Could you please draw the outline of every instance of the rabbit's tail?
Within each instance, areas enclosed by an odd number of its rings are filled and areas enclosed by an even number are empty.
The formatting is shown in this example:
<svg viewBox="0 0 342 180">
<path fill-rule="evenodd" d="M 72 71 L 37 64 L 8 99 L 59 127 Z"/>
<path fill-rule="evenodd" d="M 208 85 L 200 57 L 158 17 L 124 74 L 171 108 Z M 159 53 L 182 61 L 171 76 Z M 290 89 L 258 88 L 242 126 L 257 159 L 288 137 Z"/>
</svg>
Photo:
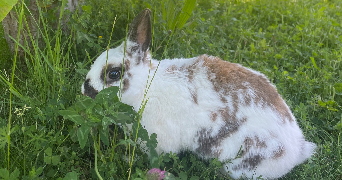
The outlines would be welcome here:
<svg viewBox="0 0 342 180">
<path fill-rule="evenodd" d="M 315 146 L 317 145 L 311 142 L 305 141 L 303 143 L 302 153 L 301 151 L 300 156 L 298 160 L 298 164 L 302 163 L 309 158 L 310 158 L 311 154 L 312 156 L 314 152 L 315 154 L 315 150 L 317 146 Z"/>
</svg>

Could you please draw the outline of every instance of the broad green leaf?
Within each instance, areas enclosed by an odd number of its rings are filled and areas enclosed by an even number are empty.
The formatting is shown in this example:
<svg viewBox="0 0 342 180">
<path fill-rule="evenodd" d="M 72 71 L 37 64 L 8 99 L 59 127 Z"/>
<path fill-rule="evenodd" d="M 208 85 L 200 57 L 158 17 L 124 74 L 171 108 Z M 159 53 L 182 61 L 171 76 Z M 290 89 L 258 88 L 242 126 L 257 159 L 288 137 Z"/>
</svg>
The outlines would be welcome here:
<svg viewBox="0 0 342 180">
<path fill-rule="evenodd" d="M 156 139 L 157 138 L 157 134 L 153 133 L 152 135 L 151 133 L 150 139 L 147 141 L 146 146 L 150 148 L 151 149 L 153 149 L 157 147 L 157 143 L 158 143 Z"/>
<path fill-rule="evenodd" d="M 77 133 L 78 139 L 82 150 L 84 148 L 88 138 L 88 135 L 90 131 L 90 127 L 86 125 L 82 125 L 78 130 Z"/>
<path fill-rule="evenodd" d="M 138 137 L 142 138 L 142 140 L 147 140 L 149 139 L 149 136 L 147 130 L 145 129 L 140 125 L 139 128 L 140 126 L 138 133 Z M 137 126 L 138 122 L 134 122 L 133 127 L 133 134 L 135 134 L 137 129 Z M 148 143 L 150 141 L 147 141 L 147 142 Z M 149 147 L 148 144 L 147 146 Z"/>
<path fill-rule="evenodd" d="M 82 75 L 88 75 L 86 74 L 90 71 L 87 69 L 76 69 L 76 72 Z"/>
<path fill-rule="evenodd" d="M 48 155 L 46 156 L 52 156 L 52 150 L 49 146 L 44 152 Z"/>
<path fill-rule="evenodd" d="M 132 117 L 126 113 L 122 112 L 118 112 L 117 117 L 116 122 L 124 124 L 125 123 L 129 123 L 133 121 L 133 117 Z"/>
<path fill-rule="evenodd" d="M 334 129 L 341 131 L 342 131 L 342 120 L 334 126 Z"/>
<path fill-rule="evenodd" d="M 109 146 L 109 140 L 108 133 L 109 135 L 109 130 L 107 127 L 104 131 L 103 129 L 99 131 L 100 133 L 100 137 L 102 142 L 107 146 Z"/>
<path fill-rule="evenodd" d="M 44 158 L 44 162 L 47 164 L 51 164 L 51 156 L 45 156 Z"/>
<path fill-rule="evenodd" d="M 88 13 L 91 13 L 92 6 L 90 5 L 83 5 L 82 8 L 82 10 Z"/>
<path fill-rule="evenodd" d="M 103 107 L 99 104 L 96 104 L 93 108 L 93 112 L 94 112 L 99 115 L 104 116 L 105 114 L 105 109 L 106 109 L 108 108 L 103 109 L 105 108 L 101 108 Z"/>
<path fill-rule="evenodd" d="M 335 83 L 334 87 L 335 89 L 335 93 L 338 95 L 342 95 L 342 83 Z"/>
<path fill-rule="evenodd" d="M 84 118 L 75 111 L 73 110 L 60 110 L 59 113 L 61 115 L 65 118 L 70 120 L 76 123 L 76 124 L 80 124 L 80 125 L 84 124 L 85 120 L 84 122 Z"/>
<path fill-rule="evenodd" d="M 167 26 L 169 30 L 175 30 L 172 27 L 173 22 L 175 21 L 174 17 L 175 17 L 176 10 L 176 6 L 174 1 L 168 1 L 167 6 L 166 18 Z"/>
<path fill-rule="evenodd" d="M 51 159 L 51 161 L 53 165 L 57 165 L 60 161 L 60 156 L 52 156 Z"/>
<path fill-rule="evenodd" d="M 0 169 L 0 177 L 3 179 L 9 179 L 9 171 L 6 169 Z"/>
<path fill-rule="evenodd" d="M 10 175 L 9 180 L 17 180 L 20 174 L 20 171 L 17 169 L 15 169 Z"/>
<path fill-rule="evenodd" d="M 121 139 L 119 143 L 116 145 L 122 145 L 126 146 L 131 145 L 132 146 L 136 146 L 136 143 L 134 142 L 130 139 L 125 139 L 127 140 Z"/>
<path fill-rule="evenodd" d="M 196 4 L 196 0 L 186 0 L 185 3 L 184 7 L 183 7 L 181 15 L 180 14 L 177 26 L 178 29 L 181 29 L 187 21 L 188 19 L 192 13 L 193 9 L 194 8 Z"/>
<path fill-rule="evenodd" d="M 318 100 L 318 104 L 322 107 L 326 107 L 326 103 L 320 100 Z"/>
<path fill-rule="evenodd" d="M 97 118 L 99 117 L 94 116 L 90 116 L 89 118 L 91 122 L 95 123 L 100 122 L 101 122 L 101 119 Z M 89 125 L 89 124 L 88 123 L 88 125 Z"/>
<path fill-rule="evenodd" d="M 81 110 L 90 109 L 95 105 L 94 101 L 89 97 L 85 96 L 83 98 L 76 102 L 75 106 L 77 110 Z"/>
<path fill-rule="evenodd" d="M 78 180 L 79 179 L 78 176 L 77 172 L 73 171 L 68 173 L 67 173 L 65 177 L 64 176 L 63 180 Z"/>
<path fill-rule="evenodd" d="M 179 178 L 182 180 L 187 180 L 187 174 L 183 171 L 182 170 L 179 174 Z"/>
<path fill-rule="evenodd" d="M 108 117 L 104 117 L 102 120 L 102 125 L 104 129 L 107 129 L 109 125 L 114 123 L 115 125 L 115 122 L 112 118 Z"/>
<path fill-rule="evenodd" d="M 113 86 L 105 89 L 104 89 L 97 94 L 95 98 L 95 102 L 101 104 L 103 104 L 105 102 L 112 101 L 112 100 L 116 95 L 117 97 L 117 93 L 119 89 L 119 87 Z"/>
<path fill-rule="evenodd" d="M 11 10 L 15 4 L 16 4 L 18 0 L 0 0 L 0 22 L 2 22 L 2 21 Z"/>
<path fill-rule="evenodd" d="M 162 179 L 165 180 L 173 180 L 177 178 L 172 174 L 168 172 L 167 173 L 166 171 L 164 175 L 166 176 Z"/>
<path fill-rule="evenodd" d="M 35 171 L 36 175 L 41 175 L 43 171 L 43 167 L 39 167 L 36 171 L 36 173 Z"/>
<path fill-rule="evenodd" d="M 136 113 L 133 108 L 133 107 L 123 103 L 119 102 L 118 103 L 117 105 L 120 106 L 118 108 L 120 112 L 126 112 L 130 114 L 136 114 Z"/>
<path fill-rule="evenodd" d="M 199 180 L 199 177 L 197 176 L 193 176 L 189 179 L 192 180 Z"/>
</svg>

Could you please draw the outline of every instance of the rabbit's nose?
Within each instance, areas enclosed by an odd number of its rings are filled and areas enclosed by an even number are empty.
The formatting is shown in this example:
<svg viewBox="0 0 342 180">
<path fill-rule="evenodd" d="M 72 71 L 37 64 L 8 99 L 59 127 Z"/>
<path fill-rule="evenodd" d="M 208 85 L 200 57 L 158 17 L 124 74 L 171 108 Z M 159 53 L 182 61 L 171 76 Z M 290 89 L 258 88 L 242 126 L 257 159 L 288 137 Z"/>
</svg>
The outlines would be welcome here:
<svg viewBox="0 0 342 180">
<path fill-rule="evenodd" d="M 98 93 L 98 91 L 91 86 L 90 83 L 90 79 L 87 79 L 82 86 L 82 94 L 90 97 L 93 99 L 95 99 L 95 98 Z"/>
</svg>

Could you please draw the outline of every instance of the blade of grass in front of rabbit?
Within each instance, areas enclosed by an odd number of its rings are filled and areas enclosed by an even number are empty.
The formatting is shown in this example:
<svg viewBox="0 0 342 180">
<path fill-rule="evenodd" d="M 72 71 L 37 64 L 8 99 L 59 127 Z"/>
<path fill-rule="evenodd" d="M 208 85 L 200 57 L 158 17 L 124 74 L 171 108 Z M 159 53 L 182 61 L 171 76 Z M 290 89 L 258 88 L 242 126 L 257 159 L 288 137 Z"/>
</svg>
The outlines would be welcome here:
<svg viewBox="0 0 342 180">
<path fill-rule="evenodd" d="M 108 57 L 109 47 L 113 31 L 115 26 L 116 18 L 118 16 L 115 16 L 112 29 L 109 41 L 107 47 L 106 59 L 105 74 L 108 74 L 106 73 L 107 69 Z M 95 170 L 98 177 L 98 178 L 102 180 L 103 179 L 99 173 L 98 174 L 97 161 L 97 149 L 95 145 L 95 141 L 96 142 L 94 139 L 95 156 Z M 105 84 L 106 76 L 104 76 L 104 81 L 103 88 L 104 90 Z M 100 133 L 99 136 L 98 142 L 99 144 L 101 140 L 100 137 Z"/>
<path fill-rule="evenodd" d="M 148 81 L 150 75 L 151 69 L 151 63 L 152 57 L 150 61 L 150 66 L 147 80 L 147 84 L 146 85 L 144 97 L 141 103 L 138 113 L 138 123 L 134 141 L 136 144 L 138 136 L 137 138 L 137 136 L 140 126 L 140 122 L 144 108 L 146 105 L 148 101 L 148 99 L 146 100 L 145 101 L 146 95 L 151 84 L 153 80 L 153 78 L 158 69 L 160 62 L 159 60 L 159 62 L 155 72 L 152 78 L 150 84 Z M 131 170 L 134 158 L 135 148 L 137 146 L 134 146 L 133 149 L 131 161 L 129 162 L 130 164 L 129 176 L 128 179 L 130 178 Z M 154 27 L 153 25 L 152 29 L 151 44 L 151 48 L 153 44 Z M 154 19 L 153 24 L 154 26 L 155 20 L 155 15 L 154 16 L 153 14 Z M 150 51 L 152 52 L 152 47 Z M 154 10 L 154 15 L 155 13 L 155 11 Z M 156 7 L 155 8 L 156 10 Z"/>
<path fill-rule="evenodd" d="M 159 67 L 160 61 L 159 61 L 155 72 L 154 73 L 150 83 L 148 81 L 150 73 L 151 67 L 152 67 L 151 60 L 152 62 L 152 57 L 151 57 L 150 64 L 149 72 L 148 75 L 147 82 L 145 90 L 144 98 L 145 100 L 145 97 L 150 87 L 150 85 L 152 82 L 157 71 Z M 151 51 L 150 49 L 151 55 L 152 56 L 153 41 L 154 33 L 155 16 L 155 12 L 154 10 L 153 19 L 152 32 L 151 47 Z M 156 10 L 156 7 L 155 8 Z"/>
<path fill-rule="evenodd" d="M 122 61 L 123 62 L 122 65 L 122 71 L 123 73 L 124 60 L 126 52 L 127 41 L 128 27 L 128 23 L 126 26 L 125 40 L 124 43 L 124 52 L 123 50 L 124 55 Z M 121 72 L 121 77 L 119 89 L 119 101 L 121 101 L 122 95 L 121 89 L 122 85 L 122 74 Z M 130 166 L 129 169 L 128 180 L 130 179 L 132 164 L 131 162 L 133 162 L 133 155 L 132 157 L 132 161 L 130 161 L 130 157 L 129 159 L 128 157 Z M 128 148 L 128 156 L 130 156 L 130 143 L 127 148 L 127 146 L 126 147 L 125 154 L 125 158 L 127 155 L 127 150 Z M 129 133 L 129 137 L 127 138 L 130 138 L 131 133 Z M 128 14 L 128 18 L 126 19 L 129 19 L 129 11 Z M 126 138 L 126 133 L 125 136 L 125 141 L 127 137 Z M 133 151 L 134 153 L 134 148 Z"/>
<path fill-rule="evenodd" d="M 129 179 L 131 174 L 131 170 L 134 158 L 135 146 L 133 148 L 132 152 L 132 157 L 131 155 L 131 148 L 130 143 L 127 148 L 126 146 L 126 150 L 125 153 L 126 153 L 128 148 L 128 156 L 131 156 L 132 158 L 130 159 L 129 157 L 129 163 L 130 165 L 128 179 Z M 125 57 L 127 42 L 127 36 L 129 27 L 127 23 L 126 28 L 125 44 L 124 47 L 124 57 Z M 140 115 L 138 122 L 138 127 L 137 132 L 138 132 L 140 120 L 141 118 L 141 117 Z M 120 88 L 119 88 L 121 91 L 122 81 L 122 77 L 121 75 Z M 120 102 L 121 100 L 122 94 L 120 90 Z M 130 133 L 128 137 L 130 140 L 131 133 Z M 124 59 L 123 57 L 123 63 L 122 63 L 124 66 Z M 129 18 L 129 11 L 128 13 L 128 20 Z M 135 142 L 136 144 L 136 139 L 138 138 L 135 138 Z M 126 134 L 125 136 L 125 141 L 126 139 Z M 125 154 L 126 157 L 127 154 Z"/>
<path fill-rule="evenodd" d="M 155 71 L 150 82 L 148 82 L 149 77 L 150 73 L 150 69 L 149 68 L 149 72 L 147 80 L 147 84 L 146 85 L 144 97 L 138 112 L 139 116 L 138 121 L 138 125 L 135 137 L 135 143 L 137 140 L 137 136 L 139 129 L 140 122 L 142 115 L 144 109 L 148 101 L 148 99 L 146 99 L 146 94 L 147 96 L 148 91 L 153 80 L 159 67 L 161 61 L 159 61 Z M 173 31 L 172 34 L 170 36 L 168 41 L 161 58 L 162 59 L 164 55 L 171 38 L 173 34 Z M 134 156 L 135 148 L 134 146 L 133 148 L 132 161 L 130 163 L 130 170 L 129 175 L 130 177 L 131 169 L 132 165 Z M 153 25 L 152 31 L 152 44 L 153 42 L 154 26 Z M 153 24 L 155 23 L 155 15 L 154 18 Z M 150 68 L 151 66 L 151 60 L 150 62 Z M 152 49 L 151 50 L 152 52 Z"/>
<path fill-rule="evenodd" d="M 153 75 L 150 83 L 147 82 L 148 86 L 146 90 L 145 88 L 145 92 L 144 99 L 145 99 L 147 93 L 153 80 L 158 69 L 161 61 L 161 59 L 158 63 L 156 70 Z M 162 60 L 165 53 L 169 43 L 173 35 L 174 31 L 172 31 L 170 36 L 169 37 L 169 38 L 166 45 L 162 55 L 161 58 Z"/>
<path fill-rule="evenodd" d="M 106 48 L 106 60 L 105 71 L 104 75 L 105 73 L 104 79 L 103 88 L 104 90 L 106 77 L 107 71 L 106 73 L 107 69 L 108 57 L 109 47 L 113 31 L 114 27 L 115 27 L 115 23 L 116 19 L 117 16 L 116 15 L 114 20 L 112 29 L 110 37 L 108 44 Z"/>
<path fill-rule="evenodd" d="M 161 61 L 159 61 L 155 71 L 152 77 L 151 82 L 148 82 L 149 77 L 147 78 L 147 82 L 145 92 L 144 97 L 138 112 L 139 116 L 138 121 L 138 126 L 136 134 L 135 141 L 136 142 L 141 118 L 144 108 L 146 105 L 148 101 L 148 98 L 146 101 L 145 99 L 151 84 L 154 78 L 159 67 Z M 173 31 L 170 36 L 168 41 L 161 58 L 162 59 L 164 55 L 171 38 L 173 34 Z M 152 32 L 154 35 L 154 27 L 151 29 L 153 30 Z M 150 69 L 149 68 L 149 73 L 148 77 L 150 75 Z M 135 147 L 134 146 L 133 153 L 134 154 Z M 155 23 L 155 15 L 154 18 L 154 22 L 152 23 Z M 151 60 L 150 62 L 150 66 L 151 68 Z M 133 157 L 135 156 L 132 156 L 132 160 L 133 162 Z M 153 41 L 153 37 L 152 35 L 152 39 Z"/>
<path fill-rule="evenodd" d="M 123 61 L 122 66 L 122 72 L 123 72 L 124 60 L 126 52 L 127 39 L 128 27 L 128 23 L 126 26 L 125 40 L 124 43 L 125 41 L 124 48 L 124 55 L 122 61 Z M 122 93 L 121 94 L 122 80 L 122 75 L 123 73 L 121 73 L 121 77 L 119 89 L 120 90 L 119 93 L 119 101 L 121 101 Z M 128 20 L 129 18 L 129 11 L 128 13 Z"/>
</svg>

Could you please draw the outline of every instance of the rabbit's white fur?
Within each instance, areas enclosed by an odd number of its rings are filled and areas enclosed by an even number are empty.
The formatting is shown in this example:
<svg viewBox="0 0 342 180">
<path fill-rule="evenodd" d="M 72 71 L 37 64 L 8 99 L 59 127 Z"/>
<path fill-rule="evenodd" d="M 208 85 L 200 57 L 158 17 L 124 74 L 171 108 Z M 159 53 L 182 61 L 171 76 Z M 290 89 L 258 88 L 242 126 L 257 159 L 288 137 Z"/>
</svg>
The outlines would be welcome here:
<svg viewBox="0 0 342 180">
<path fill-rule="evenodd" d="M 147 41 L 145 37 L 149 30 L 150 10 L 145 10 L 136 17 L 131 26 L 125 50 L 125 41 L 118 48 L 108 50 L 107 71 L 103 71 L 106 66 L 107 52 L 99 56 L 92 66 L 82 87 L 82 93 L 93 97 L 103 89 L 103 77 L 107 77 L 105 87 L 120 86 L 120 80 L 112 81 L 103 72 L 109 72 L 114 68 L 121 67 L 124 59 L 123 85 L 121 89 L 122 95 L 122 102 L 133 106 L 137 112 L 144 97 L 146 85 L 151 82 L 153 74 L 157 71 L 146 96 L 148 100 L 142 116 L 141 123 L 150 134 L 156 133 L 158 142 L 156 149 L 158 153 L 171 151 L 177 153 L 186 149 L 196 153 L 204 158 L 217 158 L 223 162 L 231 160 L 225 164 L 224 168 L 234 178 L 245 176 L 249 178 L 255 178 L 261 175 L 265 178 L 271 179 L 280 177 L 287 173 L 295 166 L 303 162 L 313 154 L 316 145 L 306 141 L 289 108 L 277 92 L 275 88 L 263 74 L 236 64 L 223 61 L 216 57 L 204 55 L 188 59 L 166 59 L 161 61 L 157 69 L 159 61 L 153 60 L 147 46 L 142 44 Z M 237 158 L 240 148 L 244 151 Z"/>
</svg>

